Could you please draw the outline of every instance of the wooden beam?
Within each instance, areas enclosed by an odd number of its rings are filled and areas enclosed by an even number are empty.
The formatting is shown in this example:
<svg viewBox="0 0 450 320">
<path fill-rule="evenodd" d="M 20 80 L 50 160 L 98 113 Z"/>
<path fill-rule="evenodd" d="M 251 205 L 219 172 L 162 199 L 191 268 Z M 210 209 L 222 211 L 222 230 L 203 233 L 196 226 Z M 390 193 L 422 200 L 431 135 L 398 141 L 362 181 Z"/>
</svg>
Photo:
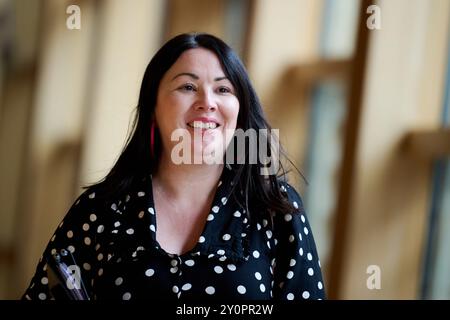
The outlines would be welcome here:
<svg viewBox="0 0 450 320">
<path fill-rule="evenodd" d="M 344 145 L 341 172 L 338 189 L 338 196 L 334 224 L 334 230 L 328 276 L 327 282 L 328 298 L 333 299 L 339 299 L 342 291 L 342 284 L 348 237 L 349 227 L 349 222 L 351 221 L 350 206 L 354 181 L 360 122 L 360 116 L 362 112 L 363 86 L 366 73 L 367 55 L 369 48 L 369 40 L 370 34 L 366 24 L 366 8 L 374 2 L 370 0 L 365 0 L 361 3 L 358 27 L 358 33 L 353 62 L 353 67 L 350 82 L 350 87 Z"/>
<path fill-rule="evenodd" d="M 450 157 L 450 128 L 440 128 L 442 129 L 430 130 L 421 130 L 413 131 L 407 134 L 404 139 L 402 146 L 406 152 L 413 154 L 418 157 L 423 158 L 431 159 L 435 159 L 447 157 Z"/>
<path fill-rule="evenodd" d="M 335 77 L 345 78 L 349 75 L 352 69 L 352 59 L 341 59 L 339 60 L 320 60 L 305 64 L 295 65 L 287 69 L 285 75 L 286 79 L 296 87 L 308 85 L 316 83 L 324 79 L 329 79 Z"/>
</svg>

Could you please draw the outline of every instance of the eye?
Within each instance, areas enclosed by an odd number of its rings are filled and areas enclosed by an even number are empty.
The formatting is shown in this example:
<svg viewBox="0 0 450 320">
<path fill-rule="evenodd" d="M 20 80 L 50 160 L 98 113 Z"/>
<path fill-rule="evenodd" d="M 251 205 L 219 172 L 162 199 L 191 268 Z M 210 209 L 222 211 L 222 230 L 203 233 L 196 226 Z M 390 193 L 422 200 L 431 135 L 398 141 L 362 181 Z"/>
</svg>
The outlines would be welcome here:
<svg viewBox="0 0 450 320">
<path fill-rule="evenodd" d="M 189 83 L 183 85 L 178 89 L 185 91 L 196 91 L 196 89 L 194 85 Z"/>
<path fill-rule="evenodd" d="M 223 86 L 218 88 L 219 93 L 223 93 L 221 94 L 228 93 L 232 93 L 232 90 L 230 88 Z"/>
</svg>

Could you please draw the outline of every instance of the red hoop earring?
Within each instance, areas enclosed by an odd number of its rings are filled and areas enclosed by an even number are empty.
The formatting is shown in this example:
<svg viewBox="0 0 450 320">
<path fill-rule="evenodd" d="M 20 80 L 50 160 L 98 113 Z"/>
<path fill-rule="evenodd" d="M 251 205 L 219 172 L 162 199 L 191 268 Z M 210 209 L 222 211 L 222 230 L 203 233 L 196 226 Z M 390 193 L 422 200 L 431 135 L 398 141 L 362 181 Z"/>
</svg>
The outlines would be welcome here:
<svg viewBox="0 0 450 320">
<path fill-rule="evenodd" d="M 152 121 L 150 132 L 150 145 L 151 157 L 154 157 L 154 137 L 155 123 L 156 122 Z"/>
</svg>

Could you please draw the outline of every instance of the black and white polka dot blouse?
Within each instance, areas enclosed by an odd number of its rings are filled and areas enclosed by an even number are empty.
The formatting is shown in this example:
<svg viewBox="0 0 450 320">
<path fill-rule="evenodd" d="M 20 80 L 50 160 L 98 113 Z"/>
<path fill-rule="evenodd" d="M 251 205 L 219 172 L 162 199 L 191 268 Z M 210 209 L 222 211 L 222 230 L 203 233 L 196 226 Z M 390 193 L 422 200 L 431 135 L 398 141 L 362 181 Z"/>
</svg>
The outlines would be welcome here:
<svg viewBox="0 0 450 320">
<path fill-rule="evenodd" d="M 71 253 L 75 261 L 71 271 L 77 269 L 90 299 L 174 299 L 210 301 L 223 299 L 232 300 L 262 300 L 271 299 L 286 300 L 309 299 L 324 299 L 325 295 L 319 259 L 312 233 L 299 196 L 290 184 L 283 184 L 281 188 L 298 211 L 294 214 L 276 214 L 273 219 L 262 219 L 250 224 L 245 213 L 228 197 L 231 181 L 222 174 L 205 227 L 194 248 L 181 255 L 167 253 L 156 241 L 156 214 L 153 200 L 151 175 L 144 179 L 136 189 L 115 202 L 107 204 L 96 199 L 96 190 L 90 189 L 83 193 L 73 205 L 51 239 L 39 263 L 35 274 L 22 298 L 47 300 L 55 297 L 49 289 L 49 263 L 54 255 L 64 249 Z"/>
</svg>

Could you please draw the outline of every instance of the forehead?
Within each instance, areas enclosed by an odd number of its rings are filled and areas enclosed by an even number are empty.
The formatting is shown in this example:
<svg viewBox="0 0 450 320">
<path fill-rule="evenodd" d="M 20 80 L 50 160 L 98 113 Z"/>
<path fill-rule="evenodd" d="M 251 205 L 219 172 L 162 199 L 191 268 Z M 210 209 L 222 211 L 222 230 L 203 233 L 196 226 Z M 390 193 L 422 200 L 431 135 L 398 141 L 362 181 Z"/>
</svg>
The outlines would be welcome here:
<svg viewBox="0 0 450 320">
<path fill-rule="evenodd" d="M 215 53 L 211 51 L 204 48 L 196 48 L 192 49 L 189 49 L 183 52 L 176 61 L 166 73 L 170 75 L 174 75 L 179 72 L 194 72 L 200 76 L 205 75 L 210 75 L 214 77 L 220 76 L 224 76 L 224 72 L 220 62 Z"/>
</svg>

